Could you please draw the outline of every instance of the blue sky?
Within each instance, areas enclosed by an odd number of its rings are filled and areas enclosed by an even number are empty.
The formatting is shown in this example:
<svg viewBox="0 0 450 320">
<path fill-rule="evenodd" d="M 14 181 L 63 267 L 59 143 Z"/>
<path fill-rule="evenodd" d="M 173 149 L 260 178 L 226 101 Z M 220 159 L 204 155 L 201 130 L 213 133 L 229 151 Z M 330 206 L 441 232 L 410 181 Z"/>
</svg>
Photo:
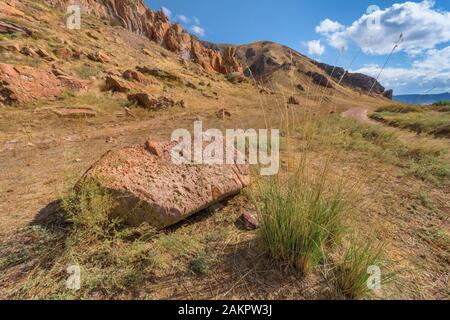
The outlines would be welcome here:
<svg viewBox="0 0 450 320">
<path fill-rule="evenodd" d="M 354 71 L 377 76 L 401 33 L 403 38 L 380 78 L 381 84 L 394 89 L 396 94 L 417 93 L 435 93 L 450 91 L 450 0 L 395 1 L 383 0 L 348 0 L 344 1 L 326 0 L 239 0 L 218 1 L 204 0 L 145 0 L 152 9 L 158 9 L 164 7 L 172 22 L 179 22 L 187 29 L 203 40 L 235 44 L 249 43 L 260 40 L 270 40 L 289 46 L 317 60 L 331 64 L 336 64 Z"/>
</svg>

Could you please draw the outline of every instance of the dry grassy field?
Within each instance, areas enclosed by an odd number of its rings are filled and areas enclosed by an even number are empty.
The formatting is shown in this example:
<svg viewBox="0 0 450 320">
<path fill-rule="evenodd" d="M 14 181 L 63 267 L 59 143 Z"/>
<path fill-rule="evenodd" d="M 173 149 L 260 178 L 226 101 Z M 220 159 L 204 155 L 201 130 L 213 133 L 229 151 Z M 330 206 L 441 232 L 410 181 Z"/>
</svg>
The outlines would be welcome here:
<svg viewBox="0 0 450 320">
<path fill-rule="evenodd" d="M 87 83 L 88 89 L 77 91 L 68 89 L 57 99 L 42 99 L 18 105 L 0 105 L 0 299 L 384 299 L 449 299 L 450 249 L 450 161 L 448 136 L 434 135 L 427 129 L 417 135 L 401 124 L 390 127 L 391 115 L 376 109 L 391 107 L 392 101 L 376 95 L 369 96 L 337 84 L 335 89 L 323 89 L 293 68 L 265 83 L 249 78 L 238 84 L 228 81 L 225 75 L 203 70 L 197 63 L 180 61 L 177 55 L 146 39 L 92 16 L 85 19 L 87 28 L 80 31 L 60 29 L 62 12 L 39 1 L 25 0 L 21 8 L 27 18 L 10 18 L 41 29 L 33 38 L 16 35 L 1 35 L 1 44 L 39 46 L 51 53 L 63 43 L 72 43 L 86 52 L 102 49 L 110 57 L 109 62 L 55 60 L 59 69 Z M 206 209 L 177 225 L 159 231 L 147 225 L 132 228 L 107 218 L 113 197 L 96 185 L 86 185 L 81 195 L 75 196 L 72 188 L 86 170 L 107 151 L 151 140 L 168 141 L 173 130 L 181 127 L 192 131 L 194 120 L 202 120 L 204 129 L 276 128 L 281 130 L 281 169 L 276 177 L 260 177 L 255 166 L 251 185 L 236 196 Z M 144 75 L 149 93 L 185 100 L 186 108 L 176 106 L 166 110 L 147 110 L 129 102 L 124 94 L 105 91 L 103 76 L 112 69 L 121 72 L 138 66 L 148 66 L 165 70 L 181 82 Z M 25 65 L 50 70 L 50 65 L 44 60 L 1 50 L 0 63 Z M 54 113 L 59 107 L 90 108 L 96 112 L 96 117 L 66 118 Z M 367 266 L 380 266 L 383 280 L 381 290 L 366 290 Z M 67 269 L 71 265 L 80 265 L 82 273 L 81 289 L 77 291 L 66 289 Z M 256 230 L 247 230 L 240 219 L 245 211 L 260 216 L 261 226 Z M 216 112 L 225 108 L 231 116 L 218 117 Z M 291 95 L 299 99 L 299 105 L 286 103 Z M 295 86 L 300 82 L 306 90 L 299 93 Z M 98 41 L 87 35 L 88 31 L 95 33 Z"/>
</svg>

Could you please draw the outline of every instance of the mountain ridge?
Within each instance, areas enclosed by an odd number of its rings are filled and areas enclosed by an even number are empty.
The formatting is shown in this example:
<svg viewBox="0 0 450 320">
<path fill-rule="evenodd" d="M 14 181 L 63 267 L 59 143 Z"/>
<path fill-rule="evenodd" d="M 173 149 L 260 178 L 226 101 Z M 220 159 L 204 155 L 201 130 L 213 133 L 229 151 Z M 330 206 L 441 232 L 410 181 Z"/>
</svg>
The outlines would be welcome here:
<svg viewBox="0 0 450 320">
<path fill-rule="evenodd" d="M 445 92 L 447 93 L 433 94 L 414 94 L 398 95 L 393 97 L 394 100 L 405 103 L 418 104 L 430 104 L 441 101 L 445 100 L 450 101 L 450 92 Z"/>
<path fill-rule="evenodd" d="M 340 67 L 321 63 L 297 51 L 282 44 L 270 41 L 258 41 L 247 44 L 236 45 L 201 41 L 207 48 L 218 51 L 222 51 L 230 47 L 235 48 L 237 58 L 243 66 L 245 75 L 254 77 L 258 80 L 264 81 L 277 71 L 284 68 L 289 70 L 289 65 L 293 64 L 300 68 L 296 70 L 316 80 L 318 80 L 318 84 L 327 86 L 334 85 L 338 86 L 341 85 L 365 94 L 372 93 L 392 100 L 393 90 L 387 90 L 374 78 L 364 74 L 358 73 L 352 73 Z M 314 72 L 306 71 L 306 69 L 315 69 L 311 65 L 318 67 Z M 308 68 L 304 67 L 309 64 Z"/>
</svg>

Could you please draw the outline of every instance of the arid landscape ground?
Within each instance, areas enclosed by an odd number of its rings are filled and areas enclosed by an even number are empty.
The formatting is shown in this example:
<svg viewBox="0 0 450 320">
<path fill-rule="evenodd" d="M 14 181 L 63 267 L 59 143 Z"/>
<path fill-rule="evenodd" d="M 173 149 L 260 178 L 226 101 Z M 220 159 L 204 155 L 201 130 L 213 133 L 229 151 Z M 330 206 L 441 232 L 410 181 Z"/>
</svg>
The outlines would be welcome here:
<svg viewBox="0 0 450 320">
<path fill-rule="evenodd" d="M 134 25 L 132 11 L 143 12 L 141 1 L 80 1 L 91 10 L 83 14 L 81 30 L 66 28 L 66 1 L 2 0 L 0 10 L 0 299 L 188 299 L 448 299 L 450 295 L 450 223 L 450 164 L 447 108 L 430 110 L 431 117 L 438 118 L 440 131 L 425 129 L 418 133 L 415 126 L 401 124 L 406 113 L 399 115 L 389 108 L 395 105 L 383 87 L 367 92 L 375 79 L 351 74 L 342 82 L 312 60 L 284 46 L 268 42 L 232 47 L 200 42 L 153 12 Z M 106 152 L 148 141 L 168 141 L 174 129 L 181 128 L 192 130 L 195 120 L 201 120 L 204 128 L 232 129 L 277 128 L 281 130 L 281 168 L 277 177 L 262 177 L 255 173 L 250 184 L 235 196 L 214 204 L 178 224 L 157 231 L 147 224 L 131 227 L 111 222 L 85 222 L 70 216 L 73 187 L 84 173 Z M 260 189 L 277 181 L 285 181 L 300 171 L 306 181 L 321 176 L 325 199 L 335 186 L 342 186 L 346 199 L 343 222 L 346 231 L 335 245 L 323 250 L 321 258 L 308 273 L 268 251 L 262 229 L 248 230 L 241 217 L 246 212 L 256 216 L 265 213 Z M 347 266 L 346 254 L 353 243 L 373 243 L 383 252 L 379 262 L 385 280 L 379 290 L 362 295 L 342 290 L 342 275 L 352 267 Z M 82 271 L 81 290 L 66 289 L 67 268 L 78 264 Z M 99 213 L 108 196 L 93 186 L 87 212 Z M 113 2 L 115 10 L 105 10 Z M 119 16 L 121 23 L 110 22 Z M 187 60 L 180 52 L 190 54 Z"/>
</svg>

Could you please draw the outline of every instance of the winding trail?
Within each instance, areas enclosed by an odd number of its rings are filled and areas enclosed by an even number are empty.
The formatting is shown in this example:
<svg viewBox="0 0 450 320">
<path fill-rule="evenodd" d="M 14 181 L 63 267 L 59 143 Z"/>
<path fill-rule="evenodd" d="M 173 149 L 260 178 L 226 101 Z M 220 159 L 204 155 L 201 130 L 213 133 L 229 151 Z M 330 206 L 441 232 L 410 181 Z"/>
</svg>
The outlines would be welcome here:
<svg viewBox="0 0 450 320">
<path fill-rule="evenodd" d="M 368 109 L 363 107 L 354 107 L 342 113 L 342 116 L 346 118 L 352 118 L 362 122 L 379 125 L 379 123 L 370 119 L 368 116 Z"/>
</svg>

